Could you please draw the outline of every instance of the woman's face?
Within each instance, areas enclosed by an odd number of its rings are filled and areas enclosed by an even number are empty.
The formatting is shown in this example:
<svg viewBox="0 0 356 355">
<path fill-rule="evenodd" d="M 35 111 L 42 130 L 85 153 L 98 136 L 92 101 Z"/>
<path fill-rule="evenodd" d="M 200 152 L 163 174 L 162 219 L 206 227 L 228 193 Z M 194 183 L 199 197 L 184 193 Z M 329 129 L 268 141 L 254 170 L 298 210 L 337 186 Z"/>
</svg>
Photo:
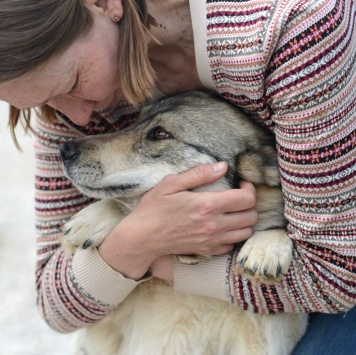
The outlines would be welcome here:
<svg viewBox="0 0 356 355">
<path fill-rule="evenodd" d="M 120 79 L 118 69 L 118 49 L 119 33 L 117 25 L 96 6 L 90 9 L 94 14 L 94 25 L 90 32 L 76 40 L 72 46 L 62 54 L 51 59 L 34 70 L 17 79 L 0 84 L 0 99 L 20 109 L 30 108 L 46 104 L 58 110 L 70 118 L 74 123 L 83 126 L 89 122 L 92 111 L 114 106 L 120 100 L 124 99 L 120 84 Z"/>
</svg>

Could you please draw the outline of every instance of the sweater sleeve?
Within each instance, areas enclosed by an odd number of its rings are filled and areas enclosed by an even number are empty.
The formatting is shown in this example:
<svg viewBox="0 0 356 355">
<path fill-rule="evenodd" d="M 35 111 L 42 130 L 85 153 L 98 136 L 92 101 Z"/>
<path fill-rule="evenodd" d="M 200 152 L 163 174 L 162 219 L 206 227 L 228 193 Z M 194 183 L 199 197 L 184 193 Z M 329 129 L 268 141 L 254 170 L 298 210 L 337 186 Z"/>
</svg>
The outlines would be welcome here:
<svg viewBox="0 0 356 355">
<path fill-rule="evenodd" d="M 61 248 L 58 240 L 62 234 L 62 227 L 67 220 L 80 210 L 93 201 L 84 196 L 64 177 L 59 152 L 58 146 L 68 140 L 88 134 L 100 133 L 112 127 L 116 129 L 115 124 L 105 124 L 105 121 L 94 117 L 90 125 L 84 129 L 76 127 L 63 117 L 57 116 L 59 121 L 49 124 L 37 117 L 35 124 L 37 133 L 35 145 L 36 159 L 36 190 L 35 194 L 37 241 L 37 265 L 36 269 L 37 291 L 37 302 L 40 313 L 47 323 L 54 329 L 60 332 L 70 332 L 101 319 L 117 307 L 136 286 L 139 282 L 127 279 L 109 267 L 101 258 L 96 249 L 75 252 L 72 256 L 66 255 Z"/>
<path fill-rule="evenodd" d="M 330 1 L 276 1 L 230 3 L 210 0 L 207 5 L 208 51 L 212 75 L 219 93 L 229 101 L 242 108 L 252 117 L 275 132 L 285 204 L 285 214 L 289 222 L 288 232 L 294 243 L 293 262 L 283 281 L 273 286 L 262 284 L 254 285 L 235 272 L 238 248 L 229 255 L 226 264 L 226 276 L 227 294 L 231 302 L 245 309 L 260 313 L 297 312 L 316 312 L 333 313 L 347 311 L 355 305 L 356 293 L 356 209 L 355 192 L 356 186 L 355 165 L 356 89 L 356 49 L 355 2 L 350 0 Z M 214 259 L 214 277 L 222 274 L 222 264 Z M 210 269 L 204 275 L 201 271 L 195 280 L 209 279 L 213 273 Z M 181 271 L 176 267 L 177 278 L 182 290 Z M 222 298 L 219 292 L 215 292 L 216 297 Z M 213 278 L 213 284 L 220 287 Z"/>
</svg>

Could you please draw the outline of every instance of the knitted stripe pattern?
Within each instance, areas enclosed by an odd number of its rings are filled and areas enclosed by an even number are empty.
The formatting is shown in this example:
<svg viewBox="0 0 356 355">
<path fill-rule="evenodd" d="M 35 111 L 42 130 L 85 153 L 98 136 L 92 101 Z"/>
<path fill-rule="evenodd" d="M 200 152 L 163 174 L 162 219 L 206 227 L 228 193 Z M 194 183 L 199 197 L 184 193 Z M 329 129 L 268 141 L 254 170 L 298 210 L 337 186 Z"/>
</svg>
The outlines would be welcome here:
<svg viewBox="0 0 356 355">
<path fill-rule="evenodd" d="M 350 0 L 340 1 L 273 0 L 269 1 L 208 1 L 208 47 L 211 70 L 219 93 L 231 102 L 244 109 L 250 116 L 273 131 L 276 136 L 282 184 L 286 206 L 285 214 L 289 222 L 288 232 L 295 246 L 292 266 L 283 281 L 275 286 L 253 285 L 235 272 L 237 249 L 231 253 L 227 270 L 227 289 L 232 302 L 245 309 L 261 313 L 296 312 L 338 312 L 347 310 L 355 304 L 356 207 L 355 198 L 356 177 L 355 131 L 356 121 L 356 57 L 355 2 Z"/>
<path fill-rule="evenodd" d="M 91 121 L 85 128 L 74 125 L 65 115 L 57 113 L 57 121 L 50 124 L 37 117 L 35 122 L 36 136 L 35 148 L 36 156 L 35 201 L 37 240 L 37 265 L 36 270 L 37 292 L 37 304 L 41 315 L 52 328 L 61 332 L 70 332 L 99 320 L 112 311 L 117 305 L 108 305 L 96 300 L 81 287 L 75 279 L 71 265 L 71 257 L 64 253 L 59 244 L 59 239 L 62 235 L 62 228 L 65 222 L 75 214 L 95 200 L 82 195 L 64 175 L 58 147 L 67 141 L 88 135 L 110 133 L 119 130 L 133 122 L 135 116 L 133 107 L 121 106 L 116 110 L 108 110 L 104 114 L 94 113 Z"/>
</svg>

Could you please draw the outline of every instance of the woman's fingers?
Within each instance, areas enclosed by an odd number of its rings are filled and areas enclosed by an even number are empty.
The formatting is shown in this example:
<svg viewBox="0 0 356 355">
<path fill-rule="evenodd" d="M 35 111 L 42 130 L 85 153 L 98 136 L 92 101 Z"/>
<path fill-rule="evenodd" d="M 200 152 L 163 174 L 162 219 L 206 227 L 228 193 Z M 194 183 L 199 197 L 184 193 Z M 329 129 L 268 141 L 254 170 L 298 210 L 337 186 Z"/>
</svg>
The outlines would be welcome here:
<svg viewBox="0 0 356 355">
<path fill-rule="evenodd" d="M 229 213 L 223 214 L 221 218 L 222 224 L 225 231 L 242 229 L 243 228 L 250 227 L 254 226 L 257 222 L 259 217 L 259 215 L 256 209 L 252 207 L 252 209 Z"/>
<path fill-rule="evenodd" d="M 175 175 L 170 175 L 163 179 L 153 190 L 155 195 L 160 196 L 167 196 L 189 191 L 207 184 L 213 183 L 224 175 L 227 170 L 227 166 L 226 162 L 220 162 L 215 164 L 203 165 L 193 168 L 185 172 Z M 199 192 L 195 198 L 198 203 L 197 208 L 203 211 L 210 211 L 215 210 L 223 213 L 228 212 L 236 212 L 254 208 L 256 203 L 256 190 L 252 183 L 245 181 L 240 181 L 240 189 L 231 189 L 223 191 L 213 192 Z"/>
<path fill-rule="evenodd" d="M 176 175 L 170 175 L 163 179 L 161 183 L 157 187 L 158 192 L 164 195 L 168 195 L 200 187 L 201 186 L 212 183 L 222 177 L 227 171 L 227 162 L 220 162 L 218 163 L 198 166 L 189 170 Z"/>
<path fill-rule="evenodd" d="M 254 208 L 256 204 L 256 191 L 254 185 L 248 182 L 245 183 L 243 189 L 231 189 L 222 191 L 210 192 L 199 192 L 201 204 L 207 209 L 212 208 L 223 213 L 236 212 L 247 210 Z"/>
<path fill-rule="evenodd" d="M 224 233 L 220 240 L 221 244 L 235 244 L 246 240 L 252 236 L 253 232 L 253 228 L 251 227 L 240 228 L 242 229 L 232 230 Z"/>
<path fill-rule="evenodd" d="M 256 190 L 253 184 L 249 182 L 245 181 L 241 181 L 240 185 L 240 189 L 233 189 L 221 191 L 215 193 L 215 198 L 213 202 L 221 211 L 226 212 L 235 212 L 247 210 L 254 208 L 256 204 Z"/>
<path fill-rule="evenodd" d="M 258 221 L 258 214 L 255 208 L 256 194 L 254 186 L 247 182 L 241 182 L 240 189 L 230 189 L 223 191 L 194 192 L 190 190 L 202 185 L 214 182 L 226 173 L 227 163 L 204 165 L 176 175 L 168 176 L 155 187 L 144 195 L 132 213 L 124 219 L 130 228 L 120 235 L 129 236 L 129 245 L 134 244 L 134 248 L 138 246 L 157 256 L 171 254 L 182 254 L 219 255 L 221 251 L 231 247 L 235 243 L 245 240 L 252 234 L 252 226 Z"/>
<path fill-rule="evenodd" d="M 213 237 L 210 238 L 206 237 L 205 240 L 201 240 L 200 243 L 194 245 L 194 248 L 199 251 L 195 253 L 202 255 L 218 255 L 222 254 L 221 251 L 226 249 L 230 247 L 230 251 L 236 243 L 244 241 L 250 237 L 253 233 L 252 227 L 242 228 L 237 230 L 233 230 L 217 234 Z M 188 253 L 189 255 L 189 252 L 184 251 L 183 254 Z"/>
<path fill-rule="evenodd" d="M 223 255 L 228 253 L 234 248 L 234 244 L 227 244 L 225 245 L 220 245 L 215 248 L 212 252 L 207 254 L 208 255 L 215 255 L 215 256 L 219 255 Z"/>
</svg>

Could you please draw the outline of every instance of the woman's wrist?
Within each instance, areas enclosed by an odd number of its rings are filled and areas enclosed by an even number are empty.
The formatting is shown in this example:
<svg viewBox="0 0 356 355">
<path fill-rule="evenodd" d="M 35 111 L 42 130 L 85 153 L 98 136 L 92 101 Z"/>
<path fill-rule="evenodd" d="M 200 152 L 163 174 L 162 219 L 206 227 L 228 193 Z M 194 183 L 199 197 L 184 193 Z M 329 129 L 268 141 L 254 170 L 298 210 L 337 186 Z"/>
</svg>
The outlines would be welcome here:
<svg viewBox="0 0 356 355">
<path fill-rule="evenodd" d="M 146 251 L 138 250 L 126 241 L 129 239 L 125 237 L 124 231 L 119 231 L 119 226 L 113 230 L 98 248 L 98 251 L 103 260 L 112 268 L 116 271 L 120 272 L 124 277 L 135 280 L 139 280 L 143 278 L 156 258 L 156 256 L 152 255 Z"/>
<path fill-rule="evenodd" d="M 153 276 L 167 281 L 173 281 L 174 277 L 173 276 L 173 272 L 174 256 L 172 255 L 166 255 L 158 258 L 152 263 L 150 267 L 150 271 L 151 271 Z"/>
</svg>

